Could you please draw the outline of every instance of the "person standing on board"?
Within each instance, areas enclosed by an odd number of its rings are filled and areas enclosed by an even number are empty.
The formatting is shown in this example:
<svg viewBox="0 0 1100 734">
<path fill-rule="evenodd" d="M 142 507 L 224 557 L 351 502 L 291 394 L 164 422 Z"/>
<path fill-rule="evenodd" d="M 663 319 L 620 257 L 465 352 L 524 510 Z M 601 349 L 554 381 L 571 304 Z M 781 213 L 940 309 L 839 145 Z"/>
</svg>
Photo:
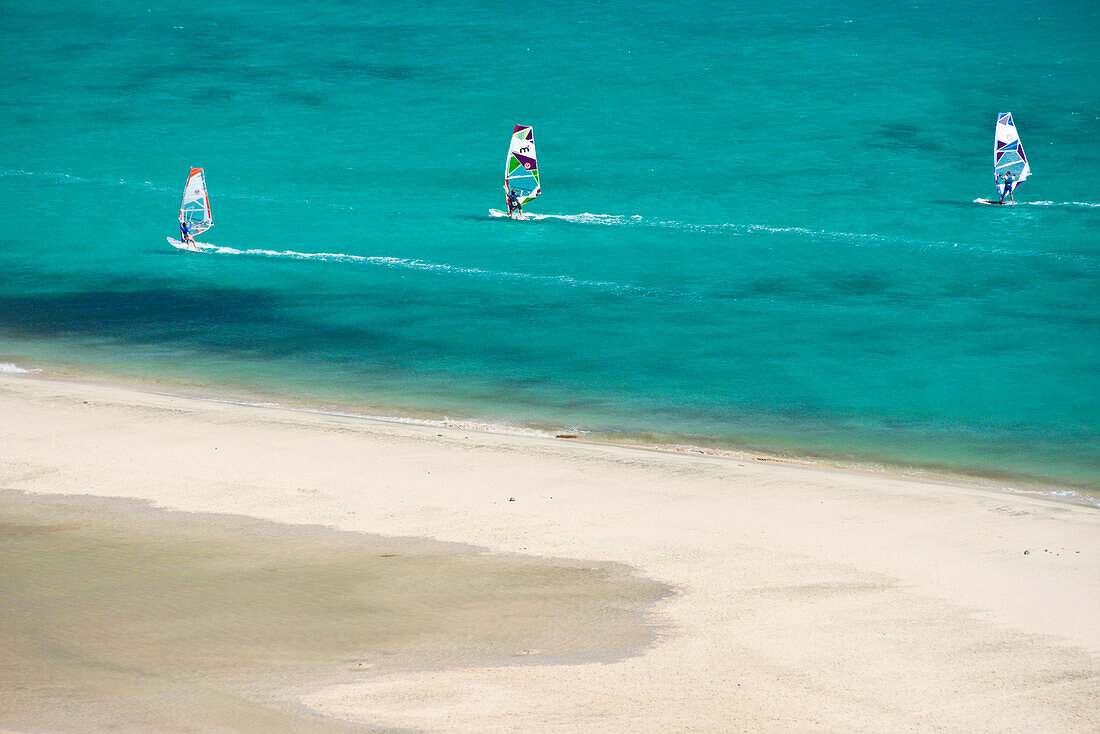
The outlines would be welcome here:
<svg viewBox="0 0 1100 734">
<path fill-rule="evenodd" d="M 188 223 L 184 220 L 180 221 L 181 238 L 183 243 L 188 244 L 194 244 L 195 242 L 193 237 L 190 233 Z"/>
<path fill-rule="evenodd" d="M 1012 203 L 1014 203 L 1013 192 L 1013 187 L 1012 185 L 1014 181 L 1013 175 L 1011 171 L 1007 171 L 1003 179 L 1003 186 L 999 202 L 1004 203 L 1005 196 L 1008 195 Z"/>
<path fill-rule="evenodd" d="M 522 209 L 517 195 L 514 189 L 510 189 L 508 196 L 508 206 L 510 216 L 513 212 L 518 210 L 521 215 L 522 213 Z"/>
</svg>

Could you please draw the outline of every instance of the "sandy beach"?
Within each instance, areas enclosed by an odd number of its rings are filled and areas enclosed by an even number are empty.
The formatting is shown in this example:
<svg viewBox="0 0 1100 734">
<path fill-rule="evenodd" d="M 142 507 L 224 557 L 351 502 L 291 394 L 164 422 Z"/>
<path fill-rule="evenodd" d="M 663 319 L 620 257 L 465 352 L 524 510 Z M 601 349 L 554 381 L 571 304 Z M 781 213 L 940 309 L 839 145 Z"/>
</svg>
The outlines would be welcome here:
<svg viewBox="0 0 1100 734">
<path fill-rule="evenodd" d="M 14 496 L 42 499 L 70 495 L 139 500 L 172 513 L 208 513 L 289 526 L 321 526 L 294 541 L 302 548 L 351 547 L 348 537 L 364 537 L 375 557 L 411 554 L 423 561 L 402 568 L 403 579 L 435 578 L 429 594 L 402 603 L 422 614 L 397 651 L 371 647 L 371 628 L 341 627 L 349 662 L 365 652 L 379 655 L 344 679 L 298 677 L 278 692 L 250 688 L 241 670 L 180 667 L 180 675 L 211 690 L 210 705 L 236 712 L 222 720 L 226 730 L 277 731 L 263 716 L 280 711 L 349 730 L 464 732 L 1007 731 L 1087 732 L 1100 730 L 1100 517 L 1097 508 L 985 487 L 731 457 L 666 453 L 583 442 L 414 425 L 171 396 L 123 386 L 6 373 L 0 376 L 0 488 L 8 518 L 7 548 L 19 551 L 28 525 L 48 523 L 42 506 L 15 506 Z M 79 650 L 79 639 L 35 628 L 33 608 L 5 644 L 23 651 L 24 668 L 0 667 L 0 729 L 35 731 L 51 727 L 22 703 L 67 700 L 77 686 L 32 665 L 37 643 L 20 646 L 19 634 Z M 463 607 L 470 626 L 431 623 L 452 614 L 464 578 L 483 583 L 487 608 Z M 334 585 L 363 564 L 351 556 L 316 561 L 333 571 Z M 171 709 L 180 702 L 160 689 L 148 689 L 142 705 Z M 151 718 L 123 730 L 187 730 L 187 725 Z M 58 539 L 85 521 L 68 516 L 48 522 Z M 128 511 L 120 537 L 141 534 L 143 514 Z M 232 525 L 219 542 L 268 533 Z M 69 719 L 69 730 L 94 730 L 111 722 Z M 492 598 L 503 577 L 519 592 Z M 379 605 L 405 590 L 375 589 Z M 102 703 L 131 689 L 97 689 Z M 523 606 L 545 590 L 542 610 Z M 382 623 L 405 614 L 396 602 Z M 549 632 L 538 616 L 562 622 Z M 307 644 L 280 653 L 303 656 Z"/>
</svg>

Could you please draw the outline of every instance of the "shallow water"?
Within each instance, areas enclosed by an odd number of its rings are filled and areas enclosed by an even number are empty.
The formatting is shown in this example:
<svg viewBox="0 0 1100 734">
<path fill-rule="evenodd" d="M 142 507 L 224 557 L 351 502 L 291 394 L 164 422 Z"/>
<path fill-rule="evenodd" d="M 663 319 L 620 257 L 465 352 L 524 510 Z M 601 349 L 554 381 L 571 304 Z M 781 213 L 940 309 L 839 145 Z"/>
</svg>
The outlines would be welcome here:
<svg viewBox="0 0 1100 734">
<path fill-rule="evenodd" d="M 0 35 L 1 91 L 18 103 L 0 107 L 0 181 L 10 207 L 0 237 L 0 359 L 26 367 L 65 367 L 413 414 L 576 429 L 597 435 L 746 448 L 853 463 L 881 463 L 976 473 L 1002 481 L 1100 488 L 1100 181 L 1100 63 L 1094 51 L 1100 12 L 1077 2 L 1001 2 L 996 13 L 1021 31 L 1006 37 L 985 7 L 850 5 L 553 3 L 526 17 L 428 2 L 388 6 L 221 3 L 207 7 L 106 2 L 7 6 Z M 509 132 L 516 122 L 534 125 L 544 195 L 527 209 L 545 217 L 522 223 L 492 219 Z M 1034 171 L 1011 209 L 973 204 L 991 193 L 990 150 L 998 111 L 1013 111 Z M 206 167 L 216 226 L 202 237 L 216 248 L 198 255 L 168 248 L 184 179 L 191 165 Z"/>
</svg>

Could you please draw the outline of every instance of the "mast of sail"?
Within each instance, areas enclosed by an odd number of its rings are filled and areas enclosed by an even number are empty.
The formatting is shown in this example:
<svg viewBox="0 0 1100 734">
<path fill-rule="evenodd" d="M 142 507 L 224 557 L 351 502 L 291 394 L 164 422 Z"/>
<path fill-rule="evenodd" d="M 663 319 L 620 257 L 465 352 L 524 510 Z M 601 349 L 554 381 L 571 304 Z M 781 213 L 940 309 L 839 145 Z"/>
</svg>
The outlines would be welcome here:
<svg viewBox="0 0 1100 734">
<path fill-rule="evenodd" d="M 1012 190 L 1031 175 L 1030 167 L 1025 155 L 1017 130 L 1010 112 L 998 114 L 995 135 L 994 160 L 994 169 L 993 173 L 999 191 L 1002 187 L 998 177 L 1010 171 L 1014 178 Z"/>
<path fill-rule="evenodd" d="M 510 189 L 515 189 L 521 207 L 536 198 L 541 192 L 536 153 L 533 138 L 533 130 L 531 126 L 516 125 L 511 140 L 506 162 L 504 186 L 506 197 Z"/>
<path fill-rule="evenodd" d="M 180 221 L 189 223 L 191 234 L 201 234 L 213 225 L 208 193 L 205 181 L 204 170 L 200 168 L 192 168 L 186 183 L 180 210 Z"/>
</svg>

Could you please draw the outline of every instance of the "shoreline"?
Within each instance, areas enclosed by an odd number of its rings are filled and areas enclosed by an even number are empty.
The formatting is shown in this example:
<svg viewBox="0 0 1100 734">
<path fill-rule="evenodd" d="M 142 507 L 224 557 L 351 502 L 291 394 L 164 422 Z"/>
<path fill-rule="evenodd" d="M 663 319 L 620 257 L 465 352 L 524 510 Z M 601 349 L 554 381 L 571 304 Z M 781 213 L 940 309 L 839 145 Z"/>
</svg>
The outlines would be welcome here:
<svg viewBox="0 0 1100 734">
<path fill-rule="evenodd" d="M 1100 514 L 1093 507 L 985 488 L 775 462 L 642 450 L 621 446 L 392 423 L 273 407 L 261 408 L 35 375 L 0 376 L 0 487 L 37 495 L 125 497 L 177 512 L 234 514 L 263 521 L 476 546 L 492 553 L 619 564 L 637 578 L 676 590 L 653 609 L 659 631 L 655 643 L 622 660 L 549 664 L 433 666 L 428 658 L 412 670 L 359 676 L 352 682 L 301 687 L 292 702 L 322 715 L 371 727 L 472 732 L 535 731 L 883 731 L 907 729 L 961 731 L 1094 731 L 1100 724 L 1100 629 L 1095 624 L 1100 596 Z M 543 599 L 547 580 L 524 572 L 522 598 Z M 461 632 L 445 643 L 463 645 Z"/>
<path fill-rule="evenodd" d="M 613 446 L 680 455 L 712 456 L 745 461 L 768 462 L 916 481 L 945 483 L 1046 498 L 1100 509 L 1100 486 L 1086 485 L 1006 472 L 985 472 L 909 462 L 903 464 L 882 460 L 841 460 L 825 456 L 772 453 L 739 447 L 726 447 L 677 441 L 678 436 L 670 436 L 668 441 L 643 439 L 662 435 L 647 431 L 624 432 L 618 440 L 607 433 L 577 428 L 499 423 L 473 418 L 451 418 L 421 411 L 422 415 L 404 415 L 397 409 L 390 410 L 377 406 L 360 412 L 349 402 L 333 398 L 318 398 L 239 387 L 222 388 L 216 385 L 190 385 L 187 381 L 166 379 L 158 376 L 126 375 L 73 368 L 26 368 L 0 355 L 0 375 L 13 374 L 49 379 L 84 382 L 146 392 L 152 394 L 262 409 L 281 409 L 309 414 L 326 415 L 386 423 L 434 428 L 453 428 L 495 435 L 564 440 L 595 445 Z"/>
</svg>

